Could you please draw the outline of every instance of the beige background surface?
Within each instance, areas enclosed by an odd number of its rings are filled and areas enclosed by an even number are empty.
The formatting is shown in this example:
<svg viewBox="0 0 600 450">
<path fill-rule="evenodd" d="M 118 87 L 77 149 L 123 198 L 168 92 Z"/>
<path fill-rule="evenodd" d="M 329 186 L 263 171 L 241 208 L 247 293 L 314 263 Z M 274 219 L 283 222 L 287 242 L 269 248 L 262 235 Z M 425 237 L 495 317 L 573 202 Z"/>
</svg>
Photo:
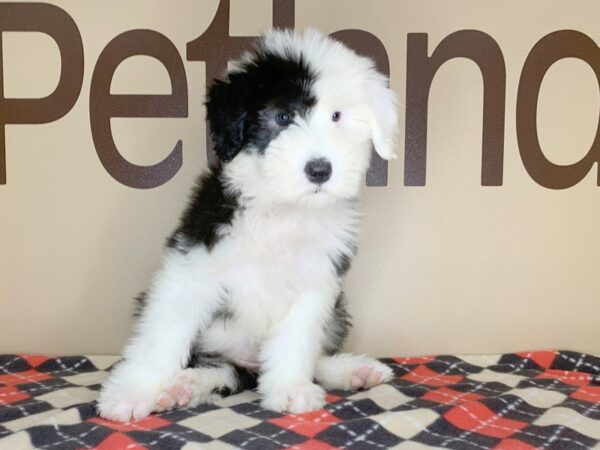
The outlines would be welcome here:
<svg viewBox="0 0 600 450">
<path fill-rule="evenodd" d="M 475 353 L 550 348 L 561 348 L 600 353 L 598 262 L 600 218 L 600 189 L 595 182 L 595 169 L 577 186 L 560 191 L 545 189 L 531 180 L 520 161 L 515 132 L 516 91 L 523 62 L 533 45 L 546 34 L 561 29 L 577 29 L 600 43 L 600 4 L 592 0 L 569 1 L 389 0 L 296 0 L 296 27 L 315 26 L 326 32 L 352 27 L 370 31 L 384 42 L 390 58 L 392 86 L 403 98 L 405 88 L 407 32 L 428 32 L 430 52 L 446 35 L 461 29 L 477 29 L 492 35 L 503 51 L 507 72 L 504 186 L 480 186 L 482 76 L 473 61 L 454 59 L 442 67 L 433 82 L 430 99 L 427 186 L 404 187 L 402 158 L 390 164 L 388 187 L 365 189 L 366 216 L 360 251 L 345 285 L 356 324 L 346 348 L 376 355 L 442 353 Z M 218 0 L 142 1 L 85 1 L 57 1 L 76 21 L 84 43 L 85 71 L 82 92 L 72 111 L 60 120 L 44 125 L 8 125 L 6 131 L 8 183 L 0 187 L 0 352 L 71 353 L 118 353 L 129 331 L 132 297 L 144 288 L 159 261 L 161 246 L 175 224 L 195 176 L 204 168 L 204 63 L 185 60 L 185 44 L 203 33 L 215 13 Z M 184 166 L 172 180 L 157 189 L 137 190 L 118 184 L 101 166 L 91 140 L 88 103 L 91 74 L 101 49 L 116 35 L 135 28 L 149 28 L 163 33 L 176 45 L 184 61 L 189 91 L 189 117 L 182 119 L 113 119 L 113 132 L 118 148 L 132 163 L 149 164 L 162 160 L 180 137 L 183 141 Z M 597 127 L 599 106 L 598 83 L 592 70 L 584 62 L 567 58 L 550 68 L 541 88 L 538 125 L 542 147 L 551 161 L 564 164 L 579 160 L 588 150 Z M 38 33 L 3 33 L 4 81 L 6 97 L 41 97 L 54 90 L 60 71 L 58 48 L 49 37 Z M 150 57 L 134 57 L 120 65 L 113 81 L 112 93 L 168 93 L 170 89 L 166 70 Z M 271 23 L 271 0 L 232 0 L 231 34 L 257 34 Z"/>
</svg>

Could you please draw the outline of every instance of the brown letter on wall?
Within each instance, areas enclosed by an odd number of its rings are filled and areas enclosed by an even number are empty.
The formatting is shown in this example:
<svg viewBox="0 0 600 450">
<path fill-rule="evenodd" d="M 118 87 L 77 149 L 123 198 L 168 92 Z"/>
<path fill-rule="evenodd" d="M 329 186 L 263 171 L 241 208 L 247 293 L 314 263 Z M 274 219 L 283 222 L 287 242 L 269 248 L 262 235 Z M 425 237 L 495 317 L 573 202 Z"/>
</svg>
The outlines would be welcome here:
<svg viewBox="0 0 600 450">
<path fill-rule="evenodd" d="M 178 141 L 171 153 L 162 161 L 154 165 L 148 166 L 135 165 L 128 161 L 119 153 L 113 138 L 110 123 L 111 117 L 188 117 L 187 80 L 182 61 L 176 48 L 170 40 L 160 33 L 150 30 L 131 30 L 116 37 L 106 46 L 100 55 L 93 72 L 90 91 L 90 119 L 92 135 L 97 154 L 104 167 L 111 176 L 124 185 L 136 188 L 152 188 L 162 185 L 174 176 L 182 165 L 182 140 Z M 171 95 L 110 95 L 110 88 L 113 75 L 119 64 L 129 56 L 146 55 L 157 59 L 165 66 L 170 79 L 172 90 Z"/>
<path fill-rule="evenodd" d="M 256 37 L 238 36 L 230 36 L 229 22 L 230 18 L 230 0 L 221 0 L 218 6 L 216 14 L 208 28 L 202 35 L 187 44 L 187 60 L 194 61 L 205 61 L 206 73 L 206 87 L 210 86 L 215 78 L 220 78 L 226 71 L 228 61 L 238 57 L 252 44 Z M 214 150 L 210 134 L 207 128 L 206 134 L 207 158 L 210 165 L 214 165 L 217 159 Z M 274 5 L 279 0 L 274 0 Z"/>
<path fill-rule="evenodd" d="M 0 3 L 0 185 L 6 184 L 5 128 L 5 124 L 37 124 L 55 121 L 68 113 L 75 103 L 81 90 L 83 75 L 83 49 L 80 33 L 74 21 L 64 10 L 52 5 L 40 3 Z M 46 97 L 37 99 L 22 99 L 4 98 L 2 44 L 2 32 L 23 32 L 40 32 L 48 35 L 56 41 L 61 55 L 61 66 L 59 82 L 54 92 Z"/>
<path fill-rule="evenodd" d="M 447 36 L 436 48 L 432 55 L 428 56 L 428 36 L 424 33 L 408 33 L 407 49 L 406 120 L 404 185 L 409 186 L 424 186 L 426 181 L 426 168 L 428 101 L 432 81 L 438 69 L 450 59 L 460 57 L 470 59 L 477 64 L 482 74 L 484 87 L 482 145 L 482 162 L 481 181 L 483 186 L 501 186 L 503 179 L 503 170 L 506 74 L 504 59 L 500 48 L 493 38 L 482 32 L 474 30 L 462 30 Z"/>
<path fill-rule="evenodd" d="M 230 0 L 221 0 L 213 20 L 205 32 L 200 36 L 187 44 L 187 59 L 191 61 L 205 61 L 206 67 L 206 87 L 210 86 L 215 78 L 219 78 L 226 72 L 228 61 L 240 56 L 246 49 L 250 47 L 256 38 L 252 36 L 230 36 L 229 22 L 230 18 Z M 274 0 L 272 10 L 274 27 L 285 28 L 293 28 L 295 20 L 295 0 Z M 217 160 L 210 134 L 207 128 L 206 137 L 206 152 L 209 165 L 214 165 Z"/>
<path fill-rule="evenodd" d="M 518 90 L 516 119 L 517 135 L 520 154 L 525 168 L 534 181 L 547 188 L 560 189 L 571 187 L 581 181 L 600 158 L 600 123 L 590 150 L 582 160 L 570 165 L 556 165 L 549 161 L 544 155 L 540 146 L 537 130 L 537 108 L 541 83 L 548 69 L 558 60 L 569 57 L 581 59 L 587 63 L 594 70 L 600 86 L 600 50 L 592 39 L 580 32 L 568 30 L 563 30 L 549 34 L 541 39 L 532 49 L 524 64 L 520 79 Z M 600 170 L 596 183 L 600 186 Z"/>
</svg>

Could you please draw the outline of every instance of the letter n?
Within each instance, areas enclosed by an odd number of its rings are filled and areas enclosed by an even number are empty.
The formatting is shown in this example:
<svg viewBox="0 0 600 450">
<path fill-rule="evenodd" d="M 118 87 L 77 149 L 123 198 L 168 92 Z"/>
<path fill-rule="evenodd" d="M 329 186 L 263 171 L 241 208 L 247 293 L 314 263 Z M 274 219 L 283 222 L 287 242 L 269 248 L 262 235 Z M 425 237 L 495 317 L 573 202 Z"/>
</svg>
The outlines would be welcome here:
<svg viewBox="0 0 600 450">
<path fill-rule="evenodd" d="M 428 56 L 428 36 L 424 33 L 409 33 L 407 47 L 406 121 L 404 185 L 409 186 L 425 186 L 426 180 L 427 127 L 429 93 L 434 76 L 440 67 L 450 59 L 461 57 L 474 61 L 480 69 L 483 79 L 483 111 L 481 183 L 485 186 L 501 186 L 503 179 L 503 170 L 506 74 L 504 59 L 500 48 L 493 38 L 485 33 L 474 30 L 462 30 L 449 35 L 437 46 L 432 55 Z"/>
</svg>

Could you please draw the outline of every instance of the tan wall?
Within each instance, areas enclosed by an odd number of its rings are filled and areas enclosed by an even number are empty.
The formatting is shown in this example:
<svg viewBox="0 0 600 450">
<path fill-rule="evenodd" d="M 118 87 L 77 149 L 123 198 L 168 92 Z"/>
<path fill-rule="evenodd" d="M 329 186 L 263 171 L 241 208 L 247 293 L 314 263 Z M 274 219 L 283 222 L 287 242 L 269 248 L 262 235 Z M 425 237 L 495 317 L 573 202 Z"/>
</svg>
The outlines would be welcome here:
<svg viewBox="0 0 600 450">
<path fill-rule="evenodd" d="M 407 33 L 428 33 L 430 54 L 442 39 L 456 30 L 475 29 L 490 34 L 500 46 L 506 65 L 506 124 L 503 186 L 481 186 L 482 77 L 474 62 L 455 58 L 440 69 L 431 87 L 426 187 L 404 186 L 404 158 L 390 163 L 388 187 L 367 187 L 365 197 L 366 217 L 360 251 L 345 286 L 356 323 L 347 348 L 375 354 L 474 353 L 546 348 L 565 348 L 600 353 L 598 262 L 600 219 L 600 187 L 596 186 L 596 165 L 582 181 L 569 189 L 553 190 L 538 185 L 523 167 L 516 138 L 515 115 L 518 81 L 525 58 L 539 39 L 555 30 L 574 29 L 599 42 L 600 4 L 593 0 L 568 1 L 390 0 L 296 0 L 296 27 L 315 26 L 326 32 L 355 28 L 370 31 L 382 40 L 389 56 L 393 89 L 405 97 Z M 7 184 L 0 186 L 0 352 L 69 353 L 117 353 L 129 331 L 132 296 L 143 289 L 159 261 L 162 243 L 173 227 L 196 174 L 205 166 L 203 121 L 204 63 L 186 60 L 186 44 L 203 33 L 216 11 L 218 0 L 142 1 L 56 1 L 72 17 L 81 33 L 85 57 L 83 88 L 74 106 L 65 117 L 44 125 L 6 125 Z M 189 117 L 176 119 L 112 119 L 114 137 L 121 154 L 136 164 L 153 164 L 165 158 L 179 138 L 183 141 L 183 166 L 174 178 L 156 189 L 134 189 L 120 184 L 101 166 L 91 138 L 88 101 L 92 71 L 101 51 L 114 36 L 137 27 L 159 31 L 175 44 L 184 62 L 189 93 Z M 598 122 L 598 83 L 592 69 L 581 60 L 565 59 L 550 67 L 540 92 L 538 127 L 542 147 L 550 160 L 565 165 L 579 160 L 589 151 Z M 5 97 L 45 97 L 55 88 L 60 72 L 58 48 L 49 37 L 40 33 L 3 33 Z M 117 70 L 110 90 L 114 93 L 170 93 L 168 74 L 155 59 L 138 56 L 124 62 Z M 270 25 L 271 0 L 231 0 L 231 35 L 253 35 Z"/>
</svg>

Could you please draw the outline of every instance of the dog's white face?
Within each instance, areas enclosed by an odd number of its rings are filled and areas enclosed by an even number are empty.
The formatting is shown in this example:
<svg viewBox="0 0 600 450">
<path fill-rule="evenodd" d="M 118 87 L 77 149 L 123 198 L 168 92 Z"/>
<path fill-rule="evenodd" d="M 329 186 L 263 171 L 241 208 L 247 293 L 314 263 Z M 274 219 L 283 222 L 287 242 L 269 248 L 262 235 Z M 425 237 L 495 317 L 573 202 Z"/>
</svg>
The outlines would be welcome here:
<svg viewBox="0 0 600 450">
<path fill-rule="evenodd" d="M 394 94 L 387 86 L 388 80 L 375 70 L 373 61 L 358 55 L 340 43 L 313 30 L 309 30 L 302 37 L 289 32 L 273 31 L 260 40 L 255 51 L 246 55 L 228 75 L 227 81 L 218 81 L 210 90 L 207 103 L 208 116 L 216 151 L 223 164 L 223 172 L 230 187 L 240 193 L 242 198 L 253 199 L 263 203 L 299 203 L 315 206 L 327 205 L 337 200 L 356 197 L 363 183 L 370 159 L 372 144 L 383 159 L 392 159 L 398 120 Z"/>
</svg>

